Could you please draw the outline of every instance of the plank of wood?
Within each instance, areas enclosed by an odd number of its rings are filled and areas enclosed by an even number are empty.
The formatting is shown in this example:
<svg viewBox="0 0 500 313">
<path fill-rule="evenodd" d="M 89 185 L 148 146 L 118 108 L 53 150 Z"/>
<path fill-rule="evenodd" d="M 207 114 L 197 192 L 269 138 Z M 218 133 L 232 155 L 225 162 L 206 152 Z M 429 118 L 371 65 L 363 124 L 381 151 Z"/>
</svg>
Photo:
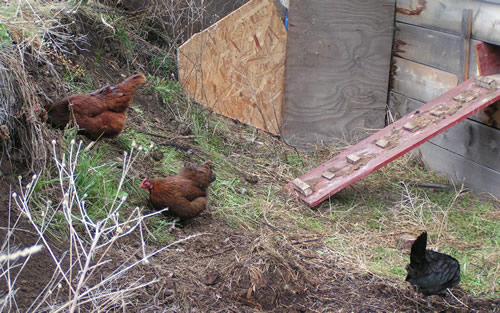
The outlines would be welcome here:
<svg viewBox="0 0 500 313">
<path fill-rule="evenodd" d="M 412 111 L 417 109 L 426 103 L 405 96 L 393 91 L 391 91 L 389 99 L 389 106 L 391 114 L 395 120 L 396 120 Z M 470 117 L 471 120 L 484 124 L 495 129 L 500 129 L 500 103 L 496 102 L 481 110 Z"/>
<path fill-rule="evenodd" d="M 448 72 L 456 74 L 460 74 L 460 59 L 457 57 L 461 51 L 462 40 L 459 36 L 405 23 L 396 22 L 396 28 L 394 52 L 395 55 L 415 62 L 423 64 Z"/>
<path fill-rule="evenodd" d="M 459 36 L 419 26 L 398 22 L 396 22 L 396 29 L 394 46 L 393 51 L 394 55 L 418 63 L 430 66 L 448 72 L 455 74 L 461 74 L 462 69 L 461 60 L 458 56 L 461 52 L 463 39 Z M 468 77 L 478 76 L 476 51 L 472 49 L 469 59 L 469 66 Z M 481 41 L 471 40 L 471 46 Z"/>
<path fill-rule="evenodd" d="M 480 75 L 478 66 L 477 61 L 476 49 L 472 49 L 469 60 L 469 75 L 467 76 L 472 77 L 478 76 Z M 473 48 L 476 43 L 481 42 L 479 41 L 475 40 L 471 40 L 471 44 Z"/>
<path fill-rule="evenodd" d="M 329 197 L 342 189 L 395 159 L 447 129 L 455 125 L 479 110 L 500 99 L 500 89 L 489 89 L 477 87 L 472 78 L 457 87 L 424 105 L 418 110 L 414 111 L 336 156 L 300 177 L 301 181 L 316 182 L 310 185 L 314 192 L 309 196 L 305 197 L 295 193 L 291 184 L 286 185 L 288 189 L 299 196 L 302 200 L 312 207 L 316 206 Z M 476 98 L 468 103 L 460 105 L 452 99 L 459 95 L 477 93 Z M 447 107 L 449 113 L 444 118 L 434 117 L 429 112 L 438 107 Z M 337 177 L 330 180 L 322 178 L 320 174 L 331 168 L 339 169 Z M 374 144 L 382 137 L 392 142 L 392 149 L 378 147 Z M 419 124 L 420 128 L 415 131 L 407 131 L 402 128 L 410 121 Z M 355 164 L 349 164 L 345 157 L 356 154 L 361 157 L 362 161 Z M 497 79 L 500 83 L 500 75 Z"/>
<path fill-rule="evenodd" d="M 464 182 L 466 186 L 477 192 L 488 192 L 500 198 L 500 172 L 496 169 L 486 167 L 441 147 L 433 143 L 428 142 L 419 147 L 418 151 L 426 165 L 431 169 L 446 176 L 457 184 Z"/>
<path fill-rule="evenodd" d="M 500 168 L 500 136 L 500 130 L 486 125 L 473 119 L 475 115 L 429 140 L 429 141 L 457 154 L 461 155 L 475 162 L 491 168 Z M 391 109 L 392 114 L 396 120 L 409 113 L 422 107 L 425 103 L 414 100 L 391 91 L 389 104 Z"/>
<path fill-rule="evenodd" d="M 490 44 L 483 42 L 478 42 L 474 44 L 474 47 L 476 54 L 478 70 L 480 75 L 490 75 L 500 73 L 500 47 L 495 45 Z"/>
<path fill-rule="evenodd" d="M 289 25 L 287 45 L 285 101 L 283 116 L 283 135 L 285 140 L 295 145 L 305 147 L 321 141 L 330 142 L 337 138 L 345 136 L 349 140 L 368 129 L 380 128 L 384 126 L 384 121 L 393 32 L 394 0 L 339 0 L 335 1 L 309 0 L 307 1 L 291 1 L 289 11 Z"/>
<path fill-rule="evenodd" d="M 397 57 L 393 57 L 393 84 L 392 89 L 397 92 L 405 95 L 411 98 L 424 102 L 428 102 L 449 90 L 457 86 L 458 80 L 458 76 L 454 74 L 414 62 Z"/>
<path fill-rule="evenodd" d="M 469 69 L 470 63 L 469 63 L 471 51 L 471 43 L 472 21 L 472 9 L 467 9 L 463 11 L 462 22 L 462 36 L 463 42 L 462 49 L 460 55 L 460 59 L 462 66 L 461 65 L 462 71 L 460 76 L 459 74 L 459 83 L 469 78 Z"/>
<path fill-rule="evenodd" d="M 464 0 L 460 1 L 454 0 L 397 0 L 396 17 L 397 21 L 426 27 L 449 32 L 460 35 L 462 27 L 462 13 L 464 9 L 473 9 L 472 38 L 497 44 L 500 44 L 500 25 L 498 22 L 498 16 L 500 16 L 500 6 L 495 4 L 469 0 Z"/>
<path fill-rule="evenodd" d="M 500 131 L 477 122 L 467 119 L 430 140 L 433 143 L 447 150 L 455 153 L 484 166 L 494 169 L 500 169 Z"/>
<path fill-rule="evenodd" d="M 217 112 L 275 134 L 279 134 L 281 125 L 281 112 L 283 104 L 283 95 L 286 43 L 286 31 L 283 23 L 272 0 L 252 0 L 202 32 L 194 35 L 178 49 L 179 77 L 182 85 L 192 98 Z"/>
</svg>

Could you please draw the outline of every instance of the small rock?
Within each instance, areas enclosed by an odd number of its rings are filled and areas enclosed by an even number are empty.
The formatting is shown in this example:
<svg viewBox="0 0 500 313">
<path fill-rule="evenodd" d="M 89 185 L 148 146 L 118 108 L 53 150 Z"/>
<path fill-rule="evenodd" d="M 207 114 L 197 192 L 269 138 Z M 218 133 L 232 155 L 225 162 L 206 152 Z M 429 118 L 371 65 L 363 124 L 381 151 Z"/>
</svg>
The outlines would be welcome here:
<svg viewBox="0 0 500 313">
<path fill-rule="evenodd" d="M 163 159 L 163 153 L 160 151 L 154 151 L 151 155 L 152 159 L 156 161 L 159 161 Z"/>
<path fill-rule="evenodd" d="M 184 136 L 188 136 L 193 134 L 193 133 L 190 127 L 185 127 L 185 128 L 181 130 L 180 135 Z"/>
<path fill-rule="evenodd" d="M 245 188 L 241 188 L 240 190 L 240 194 L 243 195 L 247 195 L 248 193 L 247 189 Z"/>
<path fill-rule="evenodd" d="M 257 184 L 258 182 L 258 177 L 254 175 L 250 174 L 244 174 L 244 179 L 249 183 L 253 184 Z"/>
<path fill-rule="evenodd" d="M 203 283 L 207 285 L 214 285 L 216 282 L 219 276 L 219 275 L 216 271 L 212 271 L 207 273 L 203 279 Z"/>
<path fill-rule="evenodd" d="M 396 244 L 399 249 L 403 249 L 406 250 L 411 249 L 411 247 L 413 243 L 416 239 L 417 238 L 415 235 L 407 233 L 404 233 L 397 238 L 396 243 Z"/>
</svg>

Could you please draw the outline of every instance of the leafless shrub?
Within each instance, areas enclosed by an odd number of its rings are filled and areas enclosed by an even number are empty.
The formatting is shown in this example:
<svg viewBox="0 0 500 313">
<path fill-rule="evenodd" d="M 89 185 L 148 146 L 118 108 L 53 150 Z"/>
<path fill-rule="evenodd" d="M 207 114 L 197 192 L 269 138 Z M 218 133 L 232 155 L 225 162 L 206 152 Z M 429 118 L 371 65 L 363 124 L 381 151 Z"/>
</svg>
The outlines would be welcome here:
<svg viewBox="0 0 500 313">
<path fill-rule="evenodd" d="M 82 149 L 82 143 L 71 142 L 68 154 L 58 155 L 55 139 L 52 144 L 54 160 L 59 176 L 59 184 L 62 202 L 58 203 L 46 201 L 47 205 L 41 213 L 41 220 L 32 211 L 32 199 L 39 175 L 33 175 L 32 180 L 25 185 L 19 177 L 19 192 L 11 195 L 20 213 L 31 225 L 39 237 L 39 243 L 45 247 L 52 258 L 55 269 L 51 280 L 33 302 L 27 312 L 79 312 L 83 310 L 87 312 L 100 312 L 121 305 L 138 290 L 157 282 L 156 278 L 147 282 L 143 277 L 135 280 L 127 280 L 126 275 L 132 269 L 142 264 L 148 264 L 155 255 L 176 244 L 198 236 L 197 234 L 188 236 L 159 249 L 149 252 L 143 239 L 141 242 L 142 257 L 117 261 L 109 253 L 120 239 L 135 232 L 139 232 L 140 238 L 144 238 L 142 225 L 148 217 L 162 213 L 159 211 L 143 216 L 141 208 L 136 208 L 122 218 L 119 212 L 127 199 L 119 196 L 122 185 L 127 174 L 142 149 L 133 143 L 130 153 L 124 152 L 122 175 L 113 202 L 109 208 L 102 208 L 107 214 L 103 219 L 97 220 L 87 213 L 86 195 L 82 195 L 79 191 L 76 182 L 78 176 L 77 167 L 79 156 Z M 48 239 L 48 229 L 54 221 L 54 217 L 58 212 L 62 212 L 68 228 L 69 238 L 65 252 L 58 255 Z M 2 305 L 9 309 L 15 307 L 15 298 L 16 282 L 21 270 L 13 278 L 9 274 L 12 267 L 6 267 L 1 274 L 7 282 L 9 292 Z M 109 271 L 100 271 L 105 265 Z"/>
</svg>

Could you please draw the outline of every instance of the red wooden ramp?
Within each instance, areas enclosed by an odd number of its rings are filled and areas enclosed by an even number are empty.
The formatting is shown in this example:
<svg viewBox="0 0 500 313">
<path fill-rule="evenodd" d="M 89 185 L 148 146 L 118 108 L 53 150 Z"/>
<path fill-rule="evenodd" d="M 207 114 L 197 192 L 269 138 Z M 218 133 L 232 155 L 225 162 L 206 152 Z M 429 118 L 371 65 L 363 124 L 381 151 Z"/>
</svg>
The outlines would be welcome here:
<svg viewBox="0 0 500 313">
<path fill-rule="evenodd" d="M 287 184 L 287 188 L 298 196 L 311 207 L 315 207 L 334 194 L 423 143 L 433 137 L 456 124 L 492 103 L 500 99 L 500 74 L 469 79 L 458 86 L 367 138 L 335 157 Z"/>
</svg>

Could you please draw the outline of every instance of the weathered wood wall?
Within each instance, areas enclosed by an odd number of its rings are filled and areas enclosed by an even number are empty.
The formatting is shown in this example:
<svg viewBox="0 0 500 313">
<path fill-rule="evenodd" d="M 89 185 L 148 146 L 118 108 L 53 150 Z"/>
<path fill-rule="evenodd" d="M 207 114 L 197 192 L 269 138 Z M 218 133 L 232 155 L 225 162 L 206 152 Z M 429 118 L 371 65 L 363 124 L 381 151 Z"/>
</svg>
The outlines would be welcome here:
<svg viewBox="0 0 500 313">
<path fill-rule="evenodd" d="M 390 111 L 393 117 L 397 118 L 417 108 L 460 83 L 464 79 L 465 63 L 469 62 L 467 74 L 470 78 L 479 75 L 474 45 L 480 41 L 500 45 L 500 5 L 473 0 L 397 0 L 396 15 L 396 26 L 392 65 L 389 104 Z M 500 105 L 496 103 L 426 143 L 418 150 L 423 159 L 432 169 L 444 173 L 452 179 L 459 181 L 465 180 L 466 184 L 477 191 L 485 191 L 500 196 Z M 467 23 L 468 16 L 467 8 L 472 10 L 472 26 L 469 57 L 466 61 Z"/>
<path fill-rule="evenodd" d="M 290 1 L 285 80 L 285 101 L 283 113 L 283 129 L 282 134 L 285 140 L 295 145 L 304 147 L 322 142 L 330 142 L 341 136 L 349 140 L 361 133 L 366 138 L 366 130 L 380 129 L 384 126 L 394 22 L 395 0 L 338 0 L 334 1 L 316 0 L 298 1 Z"/>
</svg>

